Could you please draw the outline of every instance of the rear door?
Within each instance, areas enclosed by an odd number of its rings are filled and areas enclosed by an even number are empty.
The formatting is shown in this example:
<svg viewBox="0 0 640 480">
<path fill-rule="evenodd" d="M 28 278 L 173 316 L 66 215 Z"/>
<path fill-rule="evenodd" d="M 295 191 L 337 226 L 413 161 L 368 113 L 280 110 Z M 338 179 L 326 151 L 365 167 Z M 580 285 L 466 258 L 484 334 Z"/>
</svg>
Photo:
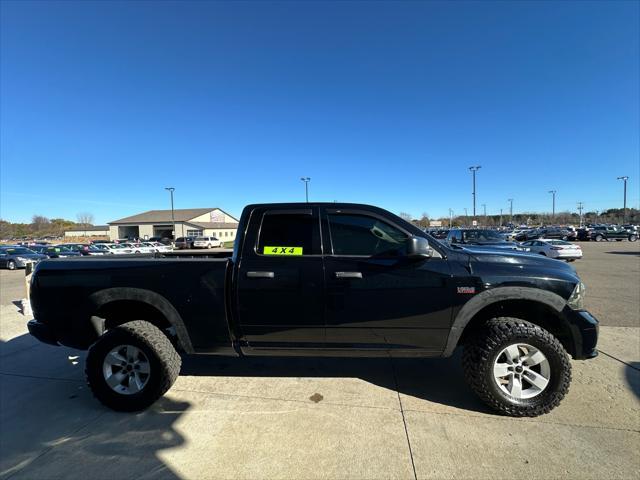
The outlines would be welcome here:
<svg viewBox="0 0 640 480">
<path fill-rule="evenodd" d="M 252 212 L 238 269 L 236 294 L 238 321 L 244 345 L 256 354 L 261 350 L 323 348 L 325 339 L 325 332 L 323 314 L 324 307 L 323 262 L 321 251 L 319 213 L 317 207 L 289 209 L 272 209 L 258 208 Z"/>
<path fill-rule="evenodd" d="M 326 323 L 327 327 L 327 348 L 364 351 L 368 355 L 413 351 L 417 354 L 438 353 L 443 350 L 449 332 L 452 300 L 449 265 L 442 257 L 418 260 L 406 257 L 407 240 L 410 234 L 391 220 L 368 211 L 326 209 L 323 213 L 323 238 L 325 246 L 325 274 L 327 293 Z"/>
</svg>

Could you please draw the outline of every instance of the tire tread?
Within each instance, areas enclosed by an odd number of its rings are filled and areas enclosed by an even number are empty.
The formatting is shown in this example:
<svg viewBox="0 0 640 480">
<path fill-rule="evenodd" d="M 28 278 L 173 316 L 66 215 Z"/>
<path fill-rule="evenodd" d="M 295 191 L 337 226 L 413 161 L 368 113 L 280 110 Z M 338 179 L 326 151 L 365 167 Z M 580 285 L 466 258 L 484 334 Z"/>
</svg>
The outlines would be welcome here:
<svg viewBox="0 0 640 480">
<path fill-rule="evenodd" d="M 518 417 L 533 417 L 548 413 L 560 404 L 568 390 L 571 382 L 571 365 L 568 356 L 561 343 L 549 332 L 539 326 L 524 320 L 508 317 L 498 317 L 488 321 L 483 329 L 464 349 L 462 358 L 465 380 L 474 392 L 489 406 L 502 414 Z M 492 358 L 497 348 L 514 337 L 536 338 L 547 344 L 551 349 L 557 353 L 562 364 L 562 376 L 557 388 L 544 403 L 536 404 L 516 404 L 510 403 L 499 397 L 491 390 L 485 380 L 487 368 L 492 368 Z"/>
<path fill-rule="evenodd" d="M 150 405 L 167 392 L 179 375 L 181 367 L 181 358 L 167 336 L 157 327 L 149 322 L 141 320 L 135 320 L 123 324 L 105 333 L 90 347 L 85 366 L 85 375 L 87 383 L 92 392 L 94 397 L 106 406 L 115 410 L 126 411 L 134 411 L 143 409 Z M 90 366 L 94 360 L 92 356 L 93 347 L 99 342 L 109 341 L 110 337 L 124 333 L 145 344 L 151 349 L 157 357 L 158 363 L 161 371 L 157 373 L 160 379 L 160 385 L 154 390 L 146 401 L 136 402 L 127 402 L 128 398 L 123 396 L 119 402 L 114 402 L 103 397 L 95 382 L 104 381 L 100 378 L 93 378 Z"/>
</svg>

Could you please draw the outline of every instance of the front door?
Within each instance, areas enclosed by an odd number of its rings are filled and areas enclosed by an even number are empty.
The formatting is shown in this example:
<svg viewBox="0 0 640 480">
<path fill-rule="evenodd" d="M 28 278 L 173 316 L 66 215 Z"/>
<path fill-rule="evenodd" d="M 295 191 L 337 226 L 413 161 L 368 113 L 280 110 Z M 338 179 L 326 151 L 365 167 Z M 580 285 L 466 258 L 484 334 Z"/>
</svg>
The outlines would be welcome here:
<svg viewBox="0 0 640 480">
<path fill-rule="evenodd" d="M 440 353 L 445 346 L 451 322 L 451 295 L 450 271 L 447 262 L 438 255 L 428 259 L 417 260 L 406 257 L 406 247 L 409 233 L 388 219 L 366 212 L 327 209 L 323 225 L 328 225 L 328 253 L 325 257 L 325 274 L 327 290 L 327 347 L 337 349 L 354 349 L 373 354 L 384 354 L 396 352 L 421 354 Z"/>
<path fill-rule="evenodd" d="M 323 314 L 324 307 L 323 260 L 321 254 L 318 208 L 275 210 L 256 209 L 252 212 L 248 233 L 245 239 L 237 275 L 237 303 L 238 321 L 244 346 L 258 355 L 260 350 L 320 348 L 324 346 L 325 332 Z"/>
</svg>

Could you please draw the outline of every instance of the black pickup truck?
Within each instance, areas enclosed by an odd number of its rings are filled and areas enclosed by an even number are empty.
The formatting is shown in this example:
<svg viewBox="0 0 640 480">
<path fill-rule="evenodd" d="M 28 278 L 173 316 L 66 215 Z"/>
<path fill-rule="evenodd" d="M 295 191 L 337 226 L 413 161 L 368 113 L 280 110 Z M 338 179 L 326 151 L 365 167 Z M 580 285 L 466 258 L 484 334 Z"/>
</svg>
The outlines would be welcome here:
<svg viewBox="0 0 640 480">
<path fill-rule="evenodd" d="M 511 416 L 537 416 L 557 407 L 569 388 L 571 372 L 569 358 L 586 359 L 597 356 L 598 321 L 583 308 L 584 287 L 572 267 L 563 262 L 521 252 L 471 251 L 438 242 L 410 223 L 380 208 L 360 204 L 309 203 L 301 204 L 260 204 L 247 206 L 242 213 L 233 255 L 225 259 L 175 253 L 144 257 L 118 258 L 87 257 L 70 260 L 46 260 L 37 265 L 31 280 L 30 297 L 35 319 L 28 323 L 30 333 L 43 342 L 89 350 L 86 360 L 86 377 L 91 389 L 100 402 L 116 410 L 133 411 L 147 408 L 171 387 L 181 368 L 180 350 L 186 354 L 375 357 L 448 357 L 460 345 L 466 379 L 474 391 L 494 409 Z"/>
</svg>

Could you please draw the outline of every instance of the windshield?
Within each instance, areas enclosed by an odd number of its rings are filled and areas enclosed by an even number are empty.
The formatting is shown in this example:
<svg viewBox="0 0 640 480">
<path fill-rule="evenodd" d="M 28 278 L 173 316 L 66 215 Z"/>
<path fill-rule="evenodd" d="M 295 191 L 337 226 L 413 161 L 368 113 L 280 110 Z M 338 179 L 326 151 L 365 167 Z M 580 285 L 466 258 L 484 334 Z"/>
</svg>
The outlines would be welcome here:
<svg viewBox="0 0 640 480">
<path fill-rule="evenodd" d="M 505 240 L 502 235 L 495 231 L 489 230 L 471 230 L 463 232 L 465 241 L 480 242 L 494 242 L 499 241 L 501 242 Z"/>
<path fill-rule="evenodd" d="M 17 247 L 13 248 L 4 248 L 0 249 L 0 253 L 3 253 L 11 255 L 18 254 L 32 254 L 37 253 L 29 249 L 22 247 Z"/>
</svg>

